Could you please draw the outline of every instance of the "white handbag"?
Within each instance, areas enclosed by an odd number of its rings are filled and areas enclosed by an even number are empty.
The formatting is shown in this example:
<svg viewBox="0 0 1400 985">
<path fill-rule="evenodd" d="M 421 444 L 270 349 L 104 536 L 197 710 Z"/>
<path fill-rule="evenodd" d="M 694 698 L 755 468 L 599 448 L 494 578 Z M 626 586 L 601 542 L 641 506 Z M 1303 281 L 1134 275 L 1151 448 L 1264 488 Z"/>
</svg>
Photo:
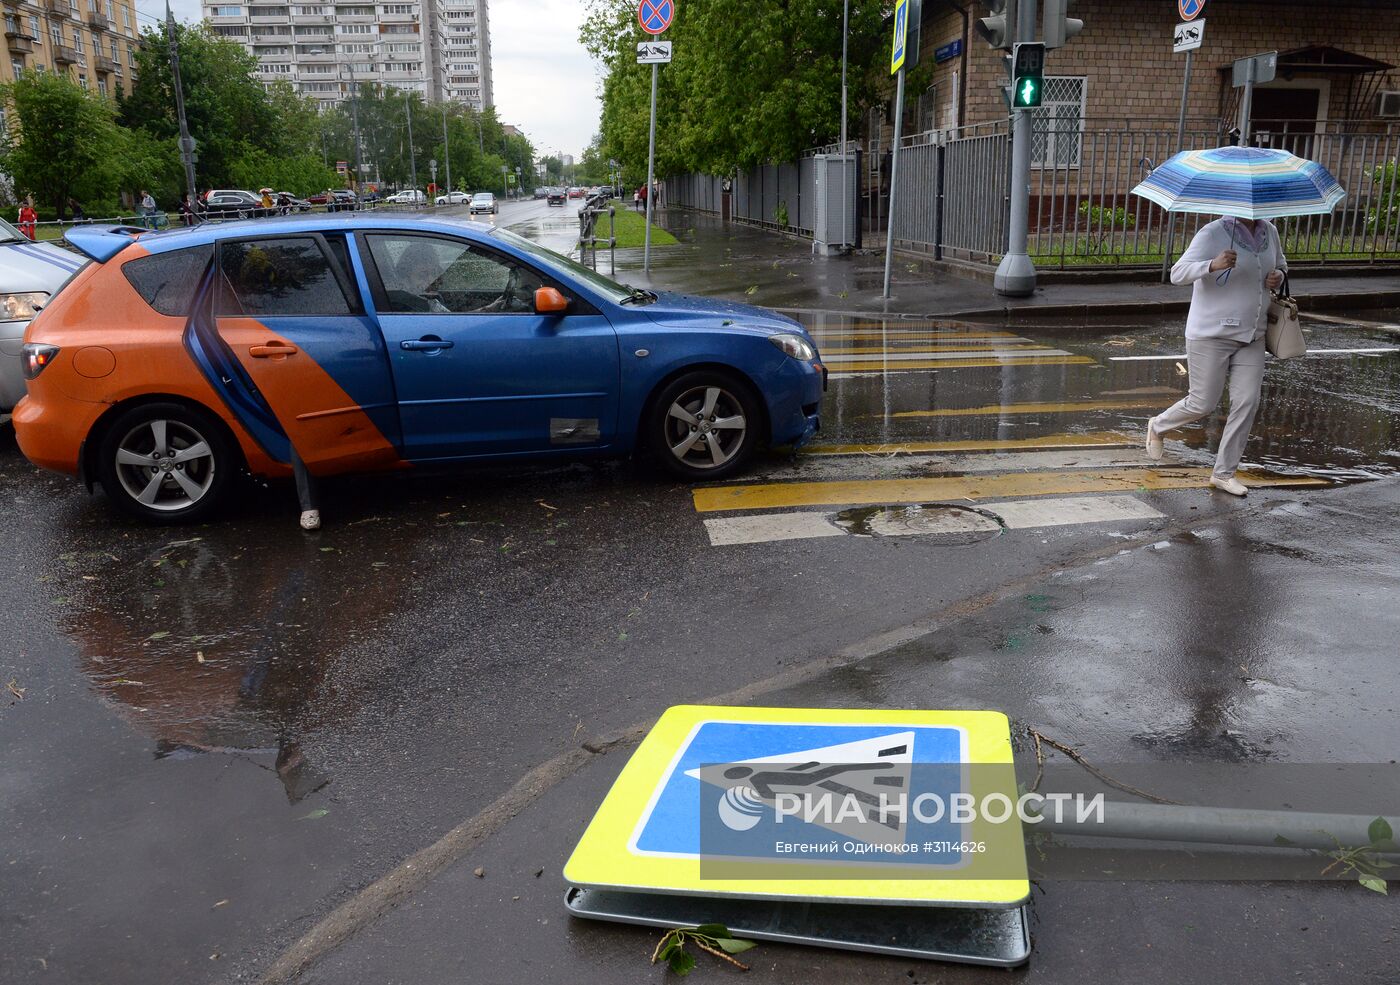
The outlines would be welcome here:
<svg viewBox="0 0 1400 985">
<path fill-rule="evenodd" d="M 1282 359 L 1296 358 L 1305 355 L 1307 350 L 1300 324 L 1297 301 L 1290 294 L 1288 276 L 1285 271 L 1283 282 L 1271 299 L 1267 316 L 1266 341 L 1266 350 L 1277 358 Z"/>
</svg>

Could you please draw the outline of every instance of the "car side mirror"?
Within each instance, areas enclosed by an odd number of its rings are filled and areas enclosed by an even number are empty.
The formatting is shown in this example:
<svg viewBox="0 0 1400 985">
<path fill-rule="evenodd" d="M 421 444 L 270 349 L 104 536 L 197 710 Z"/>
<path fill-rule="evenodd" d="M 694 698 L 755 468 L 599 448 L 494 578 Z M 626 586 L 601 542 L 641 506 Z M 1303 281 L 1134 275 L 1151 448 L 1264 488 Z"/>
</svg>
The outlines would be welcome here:
<svg viewBox="0 0 1400 985">
<path fill-rule="evenodd" d="M 546 315 L 562 315 L 567 311 L 570 301 L 560 291 L 553 287 L 546 286 L 535 290 L 535 310 L 537 314 Z"/>
</svg>

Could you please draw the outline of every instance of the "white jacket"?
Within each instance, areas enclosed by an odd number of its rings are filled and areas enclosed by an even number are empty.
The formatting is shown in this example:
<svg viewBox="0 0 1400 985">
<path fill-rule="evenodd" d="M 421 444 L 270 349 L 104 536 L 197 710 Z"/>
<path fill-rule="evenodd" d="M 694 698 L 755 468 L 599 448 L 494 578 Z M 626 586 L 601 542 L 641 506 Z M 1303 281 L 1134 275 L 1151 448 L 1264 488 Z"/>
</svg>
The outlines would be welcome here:
<svg viewBox="0 0 1400 985">
<path fill-rule="evenodd" d="M 1266 331 L 1270 294 L 1264 280 L 1273 270 L 1287 271 L 1287 265 L 1278 233 L 1273 224 L 1262 220 L 1256 225 L 1256 238 L 1261 226 L 1265 236 L 1259 253 L 1233 238 L 1221 219 L 1203 225 L 1171 271 L 1172 282 L 1178 285 L 1193 284 L 1193 294 L 1185 331 L 1187 339 L 1221 338 L 1249 343 Z M 1224 284 L 1216 283 L 1223 272 L 1209 272 L 1210 263 L 1221 251 L 1234 248 L 1238 261 Z"/>
</svg>

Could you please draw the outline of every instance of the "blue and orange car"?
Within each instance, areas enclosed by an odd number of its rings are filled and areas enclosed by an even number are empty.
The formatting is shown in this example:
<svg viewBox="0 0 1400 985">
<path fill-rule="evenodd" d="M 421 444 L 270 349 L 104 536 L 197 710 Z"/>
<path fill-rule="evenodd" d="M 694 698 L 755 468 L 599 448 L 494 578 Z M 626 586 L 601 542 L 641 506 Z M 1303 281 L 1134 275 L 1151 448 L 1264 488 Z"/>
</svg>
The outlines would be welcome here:
<svg viewBox="0 0 1400 985">
<path fill-rule="evenodd" d="M 409 469 L 420 466 L 647 452 L 684 480 L 716 479 L 741 469 L 761 444 L 801 444 L 817 429 L 825 375 L 813 339 L 794 321 L 755 307 L 628 288 L 505 230 L 457 220 L 401 215 L 378 217 L 321 215 L 220 224 L 160 232 L 122 227 L 79 227 L 67 238 L 89 261 L 36 317 L 26 333 L 22 356 L 28 391 L 12 415 L 20 448 L 33 463 L 100 485 L 117 504 L 138 517 L 157 522 L 189 521 L 209 516 L 240 474 L 290 476 L 295 455 L 313 476 Z"/>
</svg>

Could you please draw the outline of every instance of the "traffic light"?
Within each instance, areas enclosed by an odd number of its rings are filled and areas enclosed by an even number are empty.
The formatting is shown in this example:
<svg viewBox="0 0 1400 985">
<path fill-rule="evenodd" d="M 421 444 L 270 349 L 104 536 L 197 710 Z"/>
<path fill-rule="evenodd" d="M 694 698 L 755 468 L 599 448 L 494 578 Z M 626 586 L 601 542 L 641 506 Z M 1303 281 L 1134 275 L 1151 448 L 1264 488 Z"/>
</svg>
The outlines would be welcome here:
<svg viewBox="0 0 1400 985">
<path fill-rule="evenodd" d="M 976 26 L 978 31 L 993 49 L 1011 50 L 1015 40 L 1017 25 L 1017 0 L 983 0 L 989 11 L 989 15 L 977 19 Z"/>
<path fill-rule="evenodd" d="M 1042 104 L 1043 77 L 1046 45 L 1042 43 L 1032 42 L 1015 43 L 1012 60 L 1013 66 L 1012 109 L 1026 109 L 1038 107 Z"/>
<path fill-rule="evenodd" d="M 1055 49 L 1063 46 L 1082 31 L 1085 22 L 1081 19 L 1068 17 L 1067 12 L 1072 0 L 1044 0 L 1043 36 L 1046 49 Z"/>
</svg>

